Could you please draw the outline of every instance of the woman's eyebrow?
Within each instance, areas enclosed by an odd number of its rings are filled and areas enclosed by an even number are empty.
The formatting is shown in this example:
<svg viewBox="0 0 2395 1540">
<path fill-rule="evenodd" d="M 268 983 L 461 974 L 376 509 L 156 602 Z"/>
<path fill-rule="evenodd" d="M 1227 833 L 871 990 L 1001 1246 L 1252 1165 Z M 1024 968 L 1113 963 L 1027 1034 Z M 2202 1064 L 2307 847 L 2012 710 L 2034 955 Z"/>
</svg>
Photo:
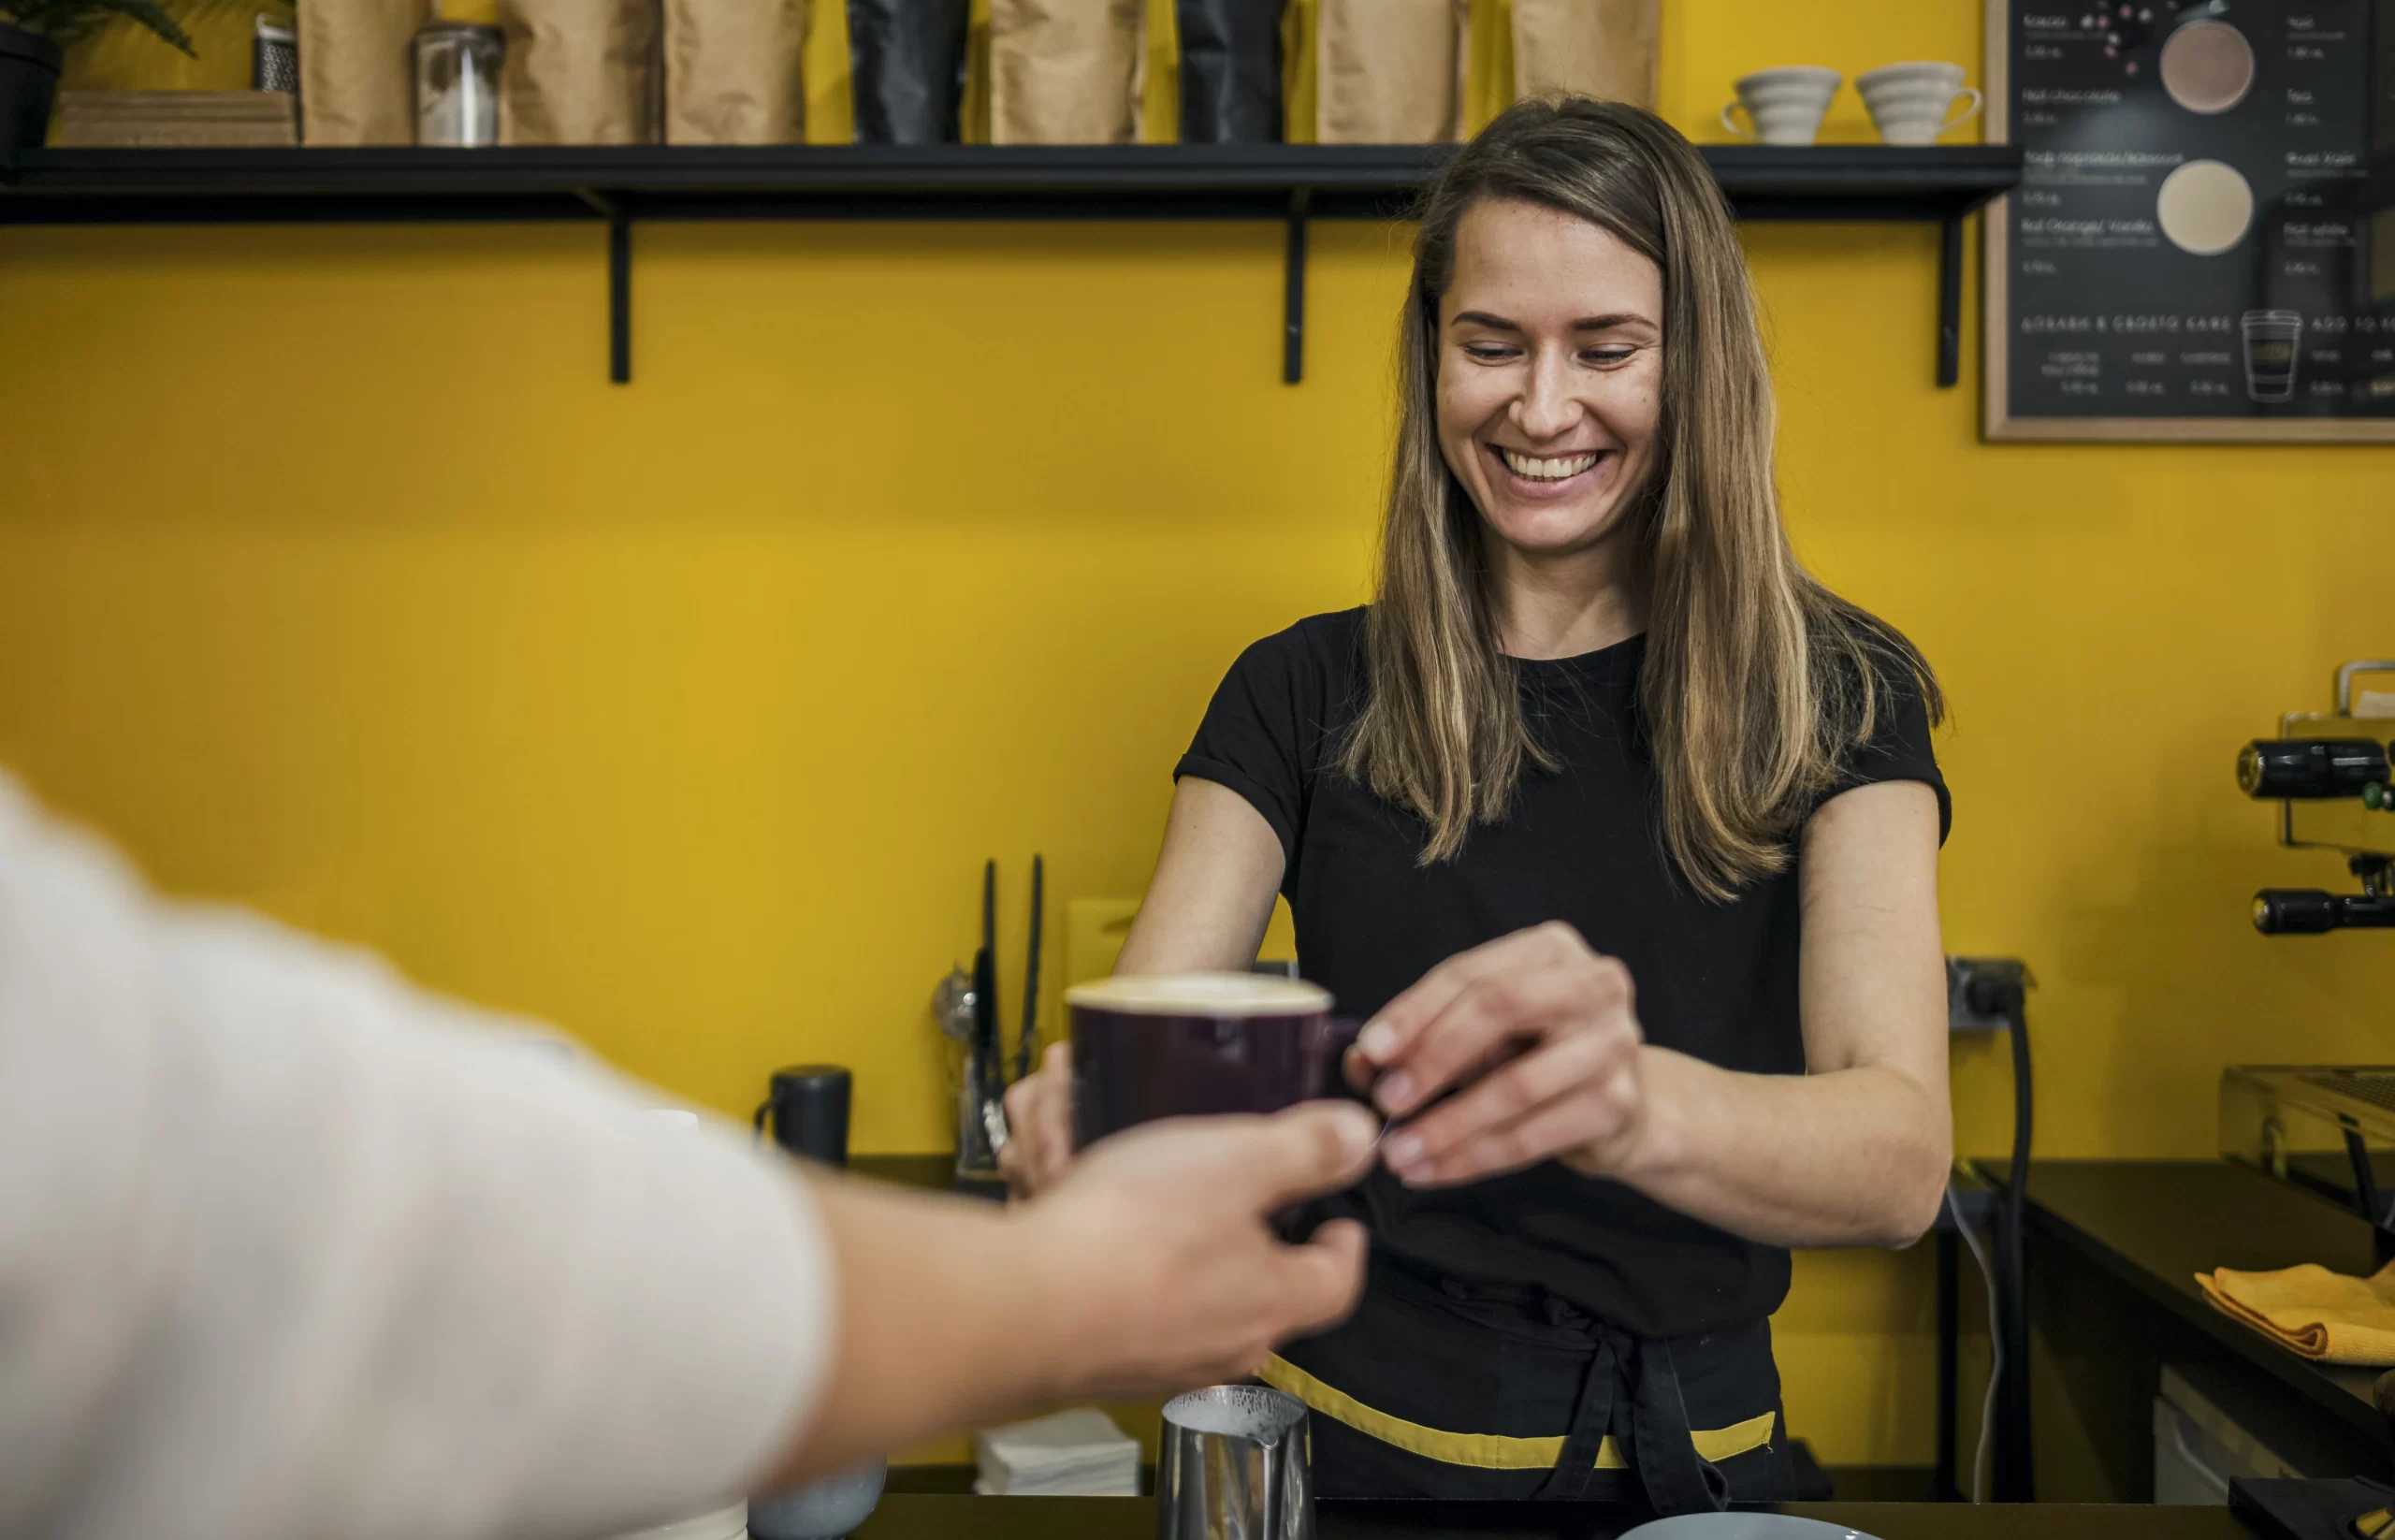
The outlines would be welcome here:
<svg viewBox="0 0 2395 1540">
<path fill-rule="evenodd" d="M 1627 326 L 1651 327 L 1654 323 L 1639 312 L 1616 312 L 1580 318 L 1572 323 L 1571 329 L 1577 331 L 1601 331 Z M 1523 329 L 1517 322 L 1487 312 L 1466 311 L 1453 316 L 1450 326 L 1474 325 L 1493 329 L 1518 332 Z"/>
</svg>

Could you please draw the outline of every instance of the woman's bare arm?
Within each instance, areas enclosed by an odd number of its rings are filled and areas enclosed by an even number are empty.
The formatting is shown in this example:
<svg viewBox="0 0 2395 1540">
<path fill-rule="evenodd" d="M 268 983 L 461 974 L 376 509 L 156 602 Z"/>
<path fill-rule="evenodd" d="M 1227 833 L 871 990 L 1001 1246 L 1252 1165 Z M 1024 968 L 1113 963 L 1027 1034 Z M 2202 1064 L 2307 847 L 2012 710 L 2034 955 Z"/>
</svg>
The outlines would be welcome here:
<svg viewBox="0 0 2395 1540">
<path fill-rule="evenodd" d="M 1120 975 L 1244 970 L 1254 962 L 1269 923 L 1285 864 L 1279 839 L 1262 815 L 1241 794 L 1216 782 L 1191 777 L 1178 782 L 1154 874 L 1114 969 Z"/>
</svg>

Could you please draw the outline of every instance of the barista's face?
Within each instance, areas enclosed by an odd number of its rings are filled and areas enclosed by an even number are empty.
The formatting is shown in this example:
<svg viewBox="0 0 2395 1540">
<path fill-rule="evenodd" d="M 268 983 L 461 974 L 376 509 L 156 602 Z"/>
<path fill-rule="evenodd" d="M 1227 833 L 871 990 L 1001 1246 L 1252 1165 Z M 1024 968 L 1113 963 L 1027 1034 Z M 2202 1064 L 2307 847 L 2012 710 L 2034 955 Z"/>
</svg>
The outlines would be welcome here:
<svg viewBox="0 0 2395 1540">
<path fill-rule="evenodd" d="M 1591 548 L 1619 530 L 1651 471 L 1662 379 L 1662 283 L 1658 266 L 1601 227 L 1553 209 L 1512 200 L 1484 199 L 1468 210 L 1458 229 L 1454 280 L 1441 302 L 1437 393 L 1438 431 L 1446 463 L 1473 498 L 1492 536 L 1526 555 L 1560 555 Z"/>
</svg>

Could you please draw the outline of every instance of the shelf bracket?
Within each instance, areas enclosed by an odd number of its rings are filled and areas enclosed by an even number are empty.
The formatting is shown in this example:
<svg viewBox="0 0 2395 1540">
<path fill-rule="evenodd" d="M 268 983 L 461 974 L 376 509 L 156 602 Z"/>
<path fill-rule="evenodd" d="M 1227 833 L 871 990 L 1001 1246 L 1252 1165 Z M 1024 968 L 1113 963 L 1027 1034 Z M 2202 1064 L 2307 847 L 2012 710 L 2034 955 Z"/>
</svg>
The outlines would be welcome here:
<svg viewBox="0 0 2395 1540">
<path fill-rule="evenodd" d="M 1285 260 L 1285 320 L 1283 378 L 1285 385 L 1298 385 L 1303 378 L 1305 283 L 1307 258 L 1308 221 L 1313 189 L 1302 186 L 1291 189 L 1288 202 Z"/>
<path fill-rule="evenodd" d="M 1936 384 L 1941 388 L 1951 388 L 1958 385 L 1960 369 L 1965 216 L 1954 213 L 1942 221 L 1938 281 L 1938 349 Z"/>
<path fill-rule="evenodd" d="M 631 218 L 619 200 L 589 190 L 576 189 L 574 196 L 608 222 L 608 288 L 610 378 L 612 384 L 628 385 L 631 379 Z"/>
</svg>

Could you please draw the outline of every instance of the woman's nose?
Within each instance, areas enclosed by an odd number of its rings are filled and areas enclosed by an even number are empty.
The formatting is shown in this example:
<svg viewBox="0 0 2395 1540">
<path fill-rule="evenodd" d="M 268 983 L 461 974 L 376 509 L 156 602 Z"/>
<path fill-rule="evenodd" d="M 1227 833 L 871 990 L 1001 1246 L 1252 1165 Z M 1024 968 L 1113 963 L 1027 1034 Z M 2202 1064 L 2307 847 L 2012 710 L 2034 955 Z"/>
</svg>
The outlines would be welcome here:
<svg viewBox="0 0 2395 1540">
<path fill-rule="evenodd" d="M 1517 429 L 1534 440 L 1551 439 L 1568 432 L 1575 425 L 1581 410 L 1572 392 L 1564 359 L 1544 353 L 1534 357 L 1523 388 L 1512 410 Z"/>
</svg>

